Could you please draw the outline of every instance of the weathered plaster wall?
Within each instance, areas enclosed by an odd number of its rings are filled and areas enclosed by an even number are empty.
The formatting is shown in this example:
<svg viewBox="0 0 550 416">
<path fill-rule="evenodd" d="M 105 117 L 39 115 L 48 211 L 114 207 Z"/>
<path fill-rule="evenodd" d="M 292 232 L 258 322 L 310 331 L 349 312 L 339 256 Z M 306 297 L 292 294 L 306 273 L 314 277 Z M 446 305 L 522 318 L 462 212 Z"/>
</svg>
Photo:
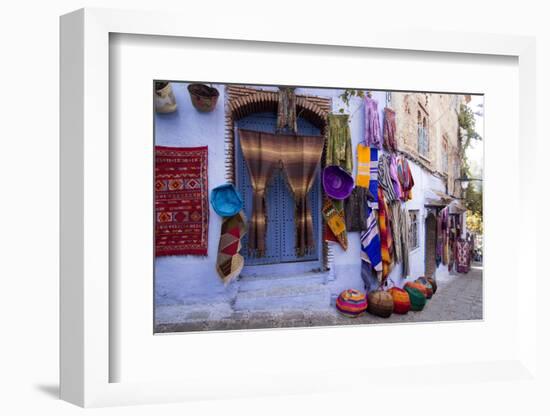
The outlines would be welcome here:
<svg viewBox="0 0 550 416">
<path fill-rule="evenodd" d="M 187 256 L 157 257 L 155 267 L 155 295 L 157 305 L 185 305 L 219 303 L 228 305 L 233 301 L 241 283 L 237 281 L 224 287 L 215 271 L 215 265 L 221 220 L 214 211 L 210 208 L 209 237 L 209 248 L 207 257 Z M 204 114 L 200 113 L 192 107 L 185 83 L 172 83 L 178 106 L 177 112 L 170 114 L 155 114 L 155 144 L 167 146 L 196 146 L 209 145 L 209 188 L 211 189 L 225 182 L 224 125 L 224 85 L 216 85 L 221 94 L 215 112 Z M 445 192 L 445 183 L 415 163 L 411 163 L 415 184 L 413 195 L 414 199 L 406 203 L 406 209 L 418 209 L 420 214 L 419 231 L 420 247 L 410 253 L 411 277 L 416 278 L 424 273 L 424 195 L 429 188 Z M 335 257 L 336 280 L 327 284 L 334 295 L 344 289 L 352 287 L 363 289 L 363 283 L 360 276 L 360 248 L 359 233 L 349 233 L 349 247 L 346 252 L 336 245 L 332 245 Z M 343 107 L 350 116 L 350 126 L 352 139 L 354 162 L 356 155 L 356 146 L 363 138 L 364 113 L 361 98 L 353 98 L 348 109 L 339 99 L 342 90 L 317 89 L 306 89 L 298 88 L 297 94 L 317 95 L 332 98 L 334 113 Z M 379 103 L 379 113 L 381 122 L 387 94 L 381 91 L 373 91 L 372 95 Z M 399 286 L 405 283 L 400 276 L 400 265 L 396 265 L 390 276 Z M 398 111 L 402 111 L 404 101 L 393 98 L 391 103 Z M 269 279 L 255 283 L 255 289 L 270 285 Z M 402 146 L 405 135 L 400 134 Z M 416 135 L 416 123 L 413 131 Z M 397 120 L 404 118 L 398 115 Z"/>
</svg>

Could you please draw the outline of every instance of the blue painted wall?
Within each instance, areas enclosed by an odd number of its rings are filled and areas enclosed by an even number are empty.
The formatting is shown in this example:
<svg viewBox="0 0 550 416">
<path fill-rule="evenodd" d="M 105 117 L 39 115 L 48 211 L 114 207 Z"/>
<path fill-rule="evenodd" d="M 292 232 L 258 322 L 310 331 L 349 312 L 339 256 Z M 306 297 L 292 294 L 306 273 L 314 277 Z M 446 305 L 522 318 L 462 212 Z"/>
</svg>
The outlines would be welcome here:
<svg viewBox="0 0 550 416">
<path fill-rule="evenodd" d="M 221 223 L 217 214 L 211 208 L 209 228 L 209 248 L 207 257 L 185 256 L 162 257 L 156 259 L 155 270 L 155 295 L 157 305 L 187 305 L 220 302 L 231 302 L 239 288 L 239 281 L 235 282 L 225 287 L 214 270 Z M 224 85 L 214 85 L 221 93 L 216 109 L 212 113 L 201 114 L 193 108 L 189 96 L 186 83 L 172 83 L 178 106 L 177 112 L 170 114 L 155 114 L 155 144 L 167 146 L 198 146 L 209 145 L 209 162 L 208 177 L 210 189 L 225 182 L 224 123 Z M 332 245 L 335 255 L 336 280 L 329 284 L 331 292 L 336 293 L 347 288 L 353 287 L 362 289 L 363 285 L 360 275 L 360 248 L 359 233 L 349 233 L 349 248 L 345 252 L 337 245 Z M 407 209 L 419 209 L 421 214 L 419 227 L 420 247 L 410 254 L 411 274 L 414 278 L 424 273 L 424 223 L 425 217 L 423 211 L 425 190 L 430 189 L 444 190 L 444 184 L 411 162 L 415 180 L 414 199 L 406 203 Z M 354 153 L 354 162 L 356 156 L 355 149 L 358 143 L 363 140 L 364 113 L 361 98 L 352 98 L 349 108 L 345 108 L 338 97 L 343 90 L 306 88 L 295 91 L 299 94 L 332 97 L 334 113 L 343 107 L 350 116 L 350 124 Z M 386 92 L 373 91 L 372 95 L 379 103 L 380 122 L 386 102 Z M 284 270 L 285 275 L 301 273 L 300 263 L 287 263 Z M 399 277 L 398 265 L 390 276 L 401 286 L 404 282 Z M 275 90 L 276 88 L 261 88 Z"/>
</svg>

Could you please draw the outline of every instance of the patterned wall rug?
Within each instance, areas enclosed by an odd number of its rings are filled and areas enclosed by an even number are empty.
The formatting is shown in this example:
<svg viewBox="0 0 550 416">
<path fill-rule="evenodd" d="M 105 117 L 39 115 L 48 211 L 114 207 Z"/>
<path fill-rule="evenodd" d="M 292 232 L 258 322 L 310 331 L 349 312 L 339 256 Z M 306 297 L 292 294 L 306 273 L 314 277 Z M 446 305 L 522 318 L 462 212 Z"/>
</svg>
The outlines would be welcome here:
<svg viewBox="0 0 550 416">
<path fill-rule="evenodd" d="M 208 216 L 209 212 L 208 199 L 208 147 L 182 148 L 155 146 L 155 234 L 156 256 L 179 255 L 207 255 L 208 245 Z"/>
</svg>

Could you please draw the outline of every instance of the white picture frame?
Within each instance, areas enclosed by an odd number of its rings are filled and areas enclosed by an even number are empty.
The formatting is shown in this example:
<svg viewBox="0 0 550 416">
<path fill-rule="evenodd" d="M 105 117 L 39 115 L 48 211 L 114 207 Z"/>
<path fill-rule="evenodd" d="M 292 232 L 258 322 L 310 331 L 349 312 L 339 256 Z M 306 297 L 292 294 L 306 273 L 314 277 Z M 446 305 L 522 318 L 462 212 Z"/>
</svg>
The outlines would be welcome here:
<svg viewBox="0 0 550 416">
<path fill-rule="evenodd" d="M 389 380 L 398 374 L 424 374 L 415 387 L 436 382 L 443 385 L 451 379 L 467 383 L 537 380 L 536 367 L 537 329 L 535 320 L 530 318 L 536 314 L 536 282 L 540 277 L 528 243 L 536 240 L 536 216 L 527 208 L 534 203 L 535 184 L 529 180 L 528 171 L 531 161 L 527 150 L 536 148 L 536 111 L 531 110 L 536 97 L 535 56 L 535 39 L 528 37 L 466 33 L 444 33 L 396 28 L 389 24 L 384 28 L 373 27 L 366 33 L 354 28 L 336 33 L 313 25 L 289 27 L 282 32 L 276 22 L 249 27 L 246 36 L 234 32 L 235 21 L 220 21 L 207 28 L 198 21 L 174 13 L 89 9 L 82 9 L 61 17 L 61 257 L 60 358 L 61 398 L 83 407 L 168 402 L 219 397 L 247 397 L 256 395 L 314 393 L 346 390 L 360 379 L 374 388 L 379 380 Z M 369 381 L 360 375 L 345 381 L 339 380 L 336 371 L 319 363 L 319 369 L 296 368 L 294 373 L 284 372 L 267 374 L 251 382 L 225 373 L 215 382 L 205 377 L 192 377 L 176 381 L 111 382 L 110 367 L 118 358 L 111 348 L 110 320 L 114 305 L 110 294 L 114 291 L 109 278 L 115 259 L 110 258 L 110 173 L 113 169 L 109 145 L 110 129 L 109 50 L 110 34 L 118 34 L 258 42 L 278 42 L 281 49 L 293 45 L 331 45 L 334 49 L 351 47 L 399 51 L 419 51 L 443 54 L 493 55 L 512 57 L 518 60 L 519 110 L 518 151 L 516 189 L 523 202 L 517 215 L 517 257 L 509 271 L 515 278 L 518 272 L 518 264 L 522 264 L 522 282 L 516 289 L 517 302 L 513 314 L 519 325 L 513 335 L 515 352 L 495 361 L 477 360 L 473 356 L 470 362 L 447 362 L 395 368 L 389 363 L 368 367 Z M 321 332 L 294 330 L 302 338 L 318 338 Z M 500 255 L 489 250 L 486 257 Z"/>
</svg>

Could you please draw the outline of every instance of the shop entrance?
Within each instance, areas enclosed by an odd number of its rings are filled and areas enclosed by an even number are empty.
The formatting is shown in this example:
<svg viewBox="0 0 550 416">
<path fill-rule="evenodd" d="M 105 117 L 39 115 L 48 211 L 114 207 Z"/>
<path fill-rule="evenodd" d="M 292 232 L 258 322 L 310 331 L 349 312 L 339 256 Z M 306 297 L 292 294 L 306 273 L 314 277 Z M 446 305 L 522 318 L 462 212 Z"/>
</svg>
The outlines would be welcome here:
<svg viewBox="0 0 550 416">
<path fill-rule="evenodd" d="M 309 194 L 316 246 L 314 251 L 302 257 L 296 256 L 295 243 L 294 199 L 289 189 L 281 169 L 276 173 L 268 186 L 266 197 L 266 219 L 267 223 L 266 236 L 266 252 L 264 257 L 254 257 L 249 255 L 247 234 L 243 239 L 241 253 L 245 260 L 245 267 L 251 266 L 278 265 L 277 272 L 282 272 L 281 264 L 300 263 L 300 268 L 287 267 L 286 271 L 307 271 L 321 268 L 322 253 L 321 226 L 320 212 L 321 204 L 320 171 L 318 171 L 316 180 Z M 236 184 L 244 202 L 244 208 L 247 218 L 251 218 L 252 210 L 252 188 L 249 174 L 240 145 L 238 132 L 239 128 L 250 130 L 275 133 L 277 121 L 276 114 L 269 112 L 249 115 L 237 121 L 235 131 L 235 140 Z M 324 139 L 319 129 L 305 119 L 298 117 L 298 134 L 304 135 L 319 136 L 319 141 Z M 259 270 L 255 268 L 255 274 Z"/>
</svg>

